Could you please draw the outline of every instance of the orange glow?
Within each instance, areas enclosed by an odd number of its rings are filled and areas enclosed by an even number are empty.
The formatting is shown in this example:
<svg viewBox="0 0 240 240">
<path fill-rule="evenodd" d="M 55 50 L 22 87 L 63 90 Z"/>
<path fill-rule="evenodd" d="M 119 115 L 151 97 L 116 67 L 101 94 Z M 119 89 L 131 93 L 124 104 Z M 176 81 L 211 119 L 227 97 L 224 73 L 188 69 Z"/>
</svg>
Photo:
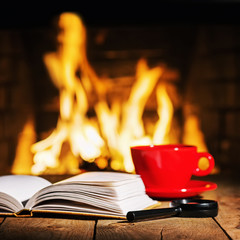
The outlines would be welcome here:
<svg viewBox="0 0 240 240">
<path fill-rule="evenodd" d="M 114 102 L 111 110 L 105 102 L 99 102 L 96 106 L 96 111 L 104 137 L 105 138 L 112 158 L 111 165 L 111 169 L 131 172 L 135 170 L 131 159 L 130 150 L 130 146 L 137 144 L 151 144 L 151 140 L 150 136 L 146 136 L 143 124 L 142 117 L 145 105 L 157 82 L 163 73 L 163 69 L 159 67 L 149 69 L 145 60 L 141 59 L 138 63 L 137 68 L 136 81 L 133 86 L 127 102 L 121 104 L 118 102 Z"/>
<path fill-rule="evenodd" d="M 207 146 L 206 146 L 203 132 L 201 130 L 199 118 L 197 114 L 195 109 L 193 109 L 193 106 L 186 104 L 185 107 L 184 112 L 185 110 L 185 119 L 183 129 L 184 133 L 183 136 L 183 143 L 187 144 L 194 145 L 198 146 L 198 151 L 202 152 L 206 152 L 208 151 Z"/>
<path fill-rule="evenodd" d="M 60 105 L 57 126 L 47 138 L 32 144 L 31 149 L 33 156 L 33 164 L 28 166 L 32 174 L 52 173 L 56 174 L 77 173 L 81 171 L 79 167 L 83 161 L 94 162 L 101 169 L 105 169 L 109 164 L 112 170 L 134 172 L 130 151 L 130 147 L 136 145 L 163 144 L 171 143 L 170 132 L 172 125 L 174 113 L 174 106 L 167 90 L 168 83 L 162 79 L 166 69 L 160 65 L 149 69 L 146 59 L 140 59 L 137 63 L 135 79 L 127 100 L 123 101 L 116 99 L 109 104 L 106 99 L 106 95 L 108 87 L 97 75 L 88 61 L 86 53 L 86 29 L 80 17 L 72 13 L 64 13 L 59 16 L 58 26 L 60 31 L 57 37 L 58 43 L 57 51 L 46 53 L 43 58 L 51 79 L 59 91 L 59 101 Z M 197 145 L 200 149 L 205 151 L 206 147 L 198 123 L 198 119 L 191 115 L 187 114 L 184 126 L 184 143 Z M 144 111 L 148 100 L 152 94 L 156 94 L 158 120 L 153 123 L 153 131 L 147 134 L 143 119 Z M 20 165 L 24 166 L 17 156 L 12 172 L 21 173 Z M 87 117 L 87 112 L 92 104 L 97 116 L 91 118 Z M 91 95 L 97 100 L 93 103 L 88 102 Z M 31 122 L 27 122 L 25 129 L 32 128 Z M 19 143 L 19 150 L 25 142 Z"/>
<path fill-rule="evenodd" d="M 84 86 L 96 86 L 95 90 L 100 94 L 101 88 L 98 79 L 87 60 L 86 53 L 86 30 L 81 20 L 77 15 L 70 13 L 65 13 L 60 15 L 59 20 L 59 24 L 60 32 L 57 39 L 59 43 L 57 52 L 47 53 L 44 57 L 45 64 L 54 83 L 59 90 L 60 106 L 60 115 L 56 129 L 53 132 L 49 137 L 33 145 L 31 150 L 34 154 L 34 164 L 31 171 L 35 174 L 43 173 L 48 167 L 57 173 L 60 168 L 60 155 L 62 146 L 65 142 L 69 143 L 71 152 L 76 158 L 80 157 L 86 161 L 92 161 L 101 155 L 101 149 L 104 144 L 103 140 L 94 124 L 85 116 L 88 109 L 87 93 Z M 79 165 L 76 163 L 71 165 L 76 166 L 76 169 L 69 169 L 70 173 L 78 171 Z M 80 69 L 81 75 L 79 78 L 76 73 Z M 73 157 L 72 161 L 77 162 Z M 93 90 L 88 87 L 88 90 Z"/>
<path fill-rule="evenodd" d="M 162 84 L 159 84 L 157 90 L 158 113 L 159 119 L 156 125 L 154 134 L 153 139 L 153 143 L 156 144 L 166 144 L 170 143 L 169 134 L 169 133 L 171 126 L 174 110 L 172 103 L 168 95 L 166 90 L 166 86 Z"/>
<path fill-rule="evenodd" d="M 30 174 L 31 172 L 31 168 L 33 163 L 32 160 L 33 155 L 30 150 L 30 147 L 36 140 L 35 125 L 33 116 L 29 116 L 25 124 L 21 133 L 19 134 L 18 139 L 18 143 L 19 143 L 17 147 L 14 162 L 12 166 L 11 172 L 14 174 Z"/>
<path fill-rule="evenodd" d="M 151 136 L 146 136 L 142 119 L 144 108 L 149 97 L 163 73 L 164 69 L 159 66 L 149 70 L 146 60 L 142 59 L 138 62 L 137 66 L 136 81 L 133 86 L 127 102 L 123 103 L 117 101 L 113 102 L 110 108 L 105 99 L 105 89 L 89 63 L 86 56 L 86 30 L 79 16 L 71 13 L 63 13 L 59 19 L 59 28 L 62 29 L 58 37 L 59 44 L 57 52 L 47 53 L 44 57 L 44 61 L 51 77 L 55 85 L 59 88 L 60 98 L 60 115 L 56 129 L 53 132 L 49 137 L 33 145 L 31 150 L 34 154 L 34 164 L 31 171 L 35 174 L 41 173 L 49 169 L 55 169 L 56 173 L 60 167 L 60 154 L 62 146 L 65 142 L 69 142 L 71 152 L 76 158 L 80 157 L 82 160 L 90 162 L 95 161 L 98 166 L 103 168 L 106 164 L 102 157 L 111 158 L 111 169 L 132 172 L 135 170 L 131 159 L 129 147 L 136 144 L 152 144 Z M 96 94 L 98 100 L 94 107 L 96 112 L 98 124 L 92 124 L 86 116 L 88 105 L 87 96 L 91 91 Z M 76 71 L 80 71 L 80 77 L 77 77 Z"/>
</svg>

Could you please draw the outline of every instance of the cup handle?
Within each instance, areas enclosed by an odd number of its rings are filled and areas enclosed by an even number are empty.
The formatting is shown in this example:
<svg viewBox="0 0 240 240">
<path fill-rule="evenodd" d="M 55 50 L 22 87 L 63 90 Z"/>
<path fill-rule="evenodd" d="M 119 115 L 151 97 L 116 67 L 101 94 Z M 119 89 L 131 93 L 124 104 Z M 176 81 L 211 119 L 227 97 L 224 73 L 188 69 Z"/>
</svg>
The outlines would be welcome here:
<svg viewBox="0 0 240 240">
<path fill-rule="evenodd" d="M 207 158 L 209 162 L 209 167 L 205 170 L 199 169 L 198 164 L 196 168 L 193 172 L 193 175 L 198 176 L 205 176 L 211 173 L 211 172 L 215 165 L 215 163 L 214 159 L 212 155 L 208 153 L 203 152 L 201 153 L 196 153 L 198 154 L 198 158 L 197 162 L 197 165 L 200 159 L 201 158 Z"/>
</svg>

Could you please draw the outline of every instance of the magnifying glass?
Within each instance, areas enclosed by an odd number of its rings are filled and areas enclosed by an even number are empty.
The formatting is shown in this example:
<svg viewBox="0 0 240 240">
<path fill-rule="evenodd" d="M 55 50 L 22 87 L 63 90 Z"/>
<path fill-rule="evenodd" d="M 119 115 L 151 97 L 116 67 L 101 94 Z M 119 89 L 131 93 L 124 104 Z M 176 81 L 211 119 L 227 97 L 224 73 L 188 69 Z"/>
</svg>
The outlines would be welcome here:
<svg viewBox="0 0 240 240">
<path fill-rule="evenodd" d="M 147 210 L 133 211 L 128 212 L 126 216 L 128 221 L 131 222 L 146 219 L 152 219 L 175 216 L 176 217 L 198 217 L 196 218 L 216 217 L 218 214 L 218 204 L 217 202 L 213 200 L 193 199 L 181 199 L 177 200 L 173 200 L 170 204 L 171 207 L 169 208 L 151 209 Z"/>
</svg>

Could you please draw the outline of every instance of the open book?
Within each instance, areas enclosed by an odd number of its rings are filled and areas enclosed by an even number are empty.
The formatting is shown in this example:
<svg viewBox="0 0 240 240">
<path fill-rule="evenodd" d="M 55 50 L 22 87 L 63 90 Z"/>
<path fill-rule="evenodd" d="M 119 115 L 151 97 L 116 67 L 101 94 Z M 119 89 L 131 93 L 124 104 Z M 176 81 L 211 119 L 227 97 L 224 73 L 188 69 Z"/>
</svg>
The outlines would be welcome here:
<svg viewBox="0 0 240 240">
<path fill-rule="evenodd" d="M 71 214 L 81 214 L 79 215 L 125 218 L 128 211 L 146 209 L 159 203 L 153 200 L 146 195 L 145 191 L 145 187 L 139 175 L 115 172 L 86 172 L 53 184 L 42 178 L 37 176 L 23 175 L 9 175 L 0 177 L 0 215 L 11 215 L 22 216 L 27 212 L 29 216 L 41 212 Z"/>
</svg>

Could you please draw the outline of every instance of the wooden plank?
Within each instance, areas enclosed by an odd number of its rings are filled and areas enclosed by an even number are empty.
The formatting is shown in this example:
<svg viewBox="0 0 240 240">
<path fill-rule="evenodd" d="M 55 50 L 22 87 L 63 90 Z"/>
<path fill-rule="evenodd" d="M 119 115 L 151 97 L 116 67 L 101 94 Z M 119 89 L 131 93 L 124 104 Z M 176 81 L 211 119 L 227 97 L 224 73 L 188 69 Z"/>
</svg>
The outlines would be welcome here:
<svg viewBox="0 0 240 240">
<path fill-rule="evenodd" d="M 97 225 L 96 232 L 96 240 L 107 239 L 125 239 L 123 240 L 132 239 L 174 239 L 172 240 L 181 239 L 206 239 L 210 240 L 213 239 L 215 240 L 228 239 L 228 238 L 221 229 L 215 221 L 211 218 L 181 218 L 173 217 L 175 218 L 161 219 L 149 221 L 144 221 L 132 223 L 129 223 L 125 221 L 107 220 L 99 220 Z"/>
<path fill-rule="evenodd" d="M 218 188 L 214 191 L 206 192 L 202 194 L 202 197 L 208 199 L 213 199 L 218 201 L 219 207 L 219 212 L 217 217 L 215 218 L 217 222 L 230 238 L 234 239 L 240 239 L 240 205 L 239 207 L 240 199 L 240 184 L 238 179 L 232 179 L 232 176 L 219 175 L 217 176 L 212 176 L 211 181 L 218 183 Z"/>
<path fill-rule="evenodd" d="M 0 227 L 0 239 L 4 239 L 8 240 L 13 239 L 13 240 L 18 239 L 25 239 L 23 240 L 32 239 L 36 240 L 39 239 L 45 239 L 43 240 L 52 239 L 93 239 L 94 231 L 95 221 L 70 219 L 64 219 L 42 218 L 13 218 L 7 217 Z"/>
<path fill-rule="evenodd" d="M 0 217 L 0 227 L 2 223 L 3 223 L 4 219 L 3 217 Z"/>
<path fill-rule="evenodd" d="M 240 184 L 236 184 L 236 182 L 232 183 L 228 182 L 224 182 L 220 184 L 219 183 L 219 188 L 217 190 L 217 198 L 219 205 L 219 213 L 216 219 L 218 222 L 224 229 L 232 239 L 240 239 Z"/>
</svg>

